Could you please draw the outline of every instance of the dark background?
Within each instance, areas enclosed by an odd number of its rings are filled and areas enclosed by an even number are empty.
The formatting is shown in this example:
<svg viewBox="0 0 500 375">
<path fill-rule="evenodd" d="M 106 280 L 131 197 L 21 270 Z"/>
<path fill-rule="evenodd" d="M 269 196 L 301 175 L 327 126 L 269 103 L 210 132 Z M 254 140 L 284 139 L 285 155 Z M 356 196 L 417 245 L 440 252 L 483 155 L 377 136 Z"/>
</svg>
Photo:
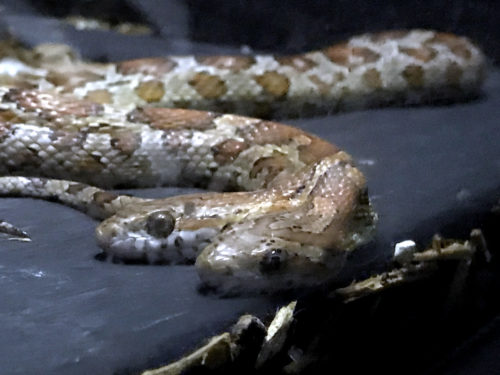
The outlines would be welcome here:
<svg viewBox="0 0 500 375">
<path fill-rule="evenodd" d="M 47 202 L 13 198 L 0 200 L 0 217 L 20 226 L 32 235 L 34 242 L 27 244 L 0 240 L 0 371 L 6 374 L 52 373 L 56 374 L 127 373 L 168 362 L 196 346 L 200 341 L 225 329 L 241 314 L 250 312 L 266 320 L 288 296 L 258 296 L 224 299 L 198 293 L 196 274 L 192 267 L 153 267 L 116 265 L 96 261 L 92 256 L 99 251 L 93 237 L 94 221 L 73 210 Z M 114 61 L 134 57 L 194 53 L 238 53 L 249 48 L 256 51 L 295 52 L 321 47 L 360 32 L 413 27 L 438 29 L 468 36 L 482 46 L 492 63 L 500 59 L 498 19 L 500 8 L 495 1 L 185 1 L 40 1 L 1 1 L 0 24 L 5 36 L 10 35 L 29 46 L 45 42 L 68 43 L 88 59 Z M 409 238 L 425 244 L 435 232 L 454 237 L 465 237 L 473 227 L 485 227 L 490 244 L 499 244 L 498 219 L 491 219 L 490 209 L 500 196 L 500 123 L 500 72 L 493 66 L 483 97 L 471 102 L 453 106 L 375 110 L 288 121 L 341 146 L 352 154 L 367 177 L 371 196 L 381 219 L 377 235 L 372 244 L 360 250 L 346 273 L 369 274 L 389 258 L 395 242 Z M 500 372 L 498 352 L 500 348 L 499 307 L 491 296 L 498 295 L 499 275 L 491 270 L 481 277 L 477 301 L 451 324 L 437 324 L 417 338 L 406 337 L 403 343 L 390 343 L 381 332 L 376 338 L 359 336 L 359 340 L 373 340 L 378 348 L 387 348 L 387 361 L 365 363 L 370 369 L 397 373 L 393 354 L 415 349 L 415 363 L 409 363 L 400 372 L 409 373 L 466 374 L 494 374 Z M 78 31 L 60 19 L 69 15 L 97 17 L 112 23 L 127 21 L 147 24 L 153 31 L 152 35 L 140 36 L 98 30 Z M 185 189 L 140 190 L 139 195 L 158 196 L 185 193 Z M 424 306 L 427 298 L 423 295 L 414 297 Z"/>
<path fill-rule="evenodd" d="M 37 23 L 51 23 L 46 17 L 64 17 L 68 15 L 80 15 L 99 18 L 115 23 L 125 21 L 142 23 L 150 26 L 158 38 L 164 38 L 163 47 L 170 50 L 177 41 L 186 41 L 238 47 L 244 45 L 262 51 L 295 52 L 313 48 L 319 48 L 357 33 L 379 31 L 389 29 L 426 28 L 463 34 L 475 41 L 487 51 L 489 57 L 496 62 L 500 59 L 500 29 L 497 22 L 500 17 L 500 7 L 496 0 L 436 0 L 432 1 L 414 0 L 401 1 L 325 0 L 306 1 L 296 0 L 279 1 L 269 0 L 185 0 L 162 1 L 156 0 L 93 0 L 71 1 L 45 0 L 2 0 L 3 15 L 8 19 L 25 16 L 32 16 L 31 27 L 40 27 Z M 53 29 L 46 29 L 49 39 L 57 38 Z M 98 45 L 106 41 L 93 40 Z M 29 28 L 25 28 L 26 33 L 34 32 Z M 91 56 L 103 58 L 107 56 Z"/>
</svg>

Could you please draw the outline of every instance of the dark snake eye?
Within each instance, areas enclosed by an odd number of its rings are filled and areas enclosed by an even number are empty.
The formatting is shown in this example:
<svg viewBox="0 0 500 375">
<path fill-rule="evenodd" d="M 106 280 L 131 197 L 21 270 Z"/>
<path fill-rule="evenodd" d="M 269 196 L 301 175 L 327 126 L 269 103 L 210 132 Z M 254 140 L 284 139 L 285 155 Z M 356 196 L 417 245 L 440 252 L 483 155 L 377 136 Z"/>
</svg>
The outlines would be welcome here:
<svg viewBox="0 0 500 375">
<path fill-rule="evenodd" d="M 260 263 L 260 267 L 262 272 L 266 273 L 276 271 L 284 266 L 288 257 L 287 250 L 274 248 L 275 249 L 271 249 L 265 253 Z"/>
<path fill-rule="evenodd" d="M 157 211 L 150 214 L 147 219 L 146 225 L 146 229 L 149 234 L 156 237 L 166 237 L 173 231 L 175 224 L 175 218 L 167 211 Z"/>
</svg>

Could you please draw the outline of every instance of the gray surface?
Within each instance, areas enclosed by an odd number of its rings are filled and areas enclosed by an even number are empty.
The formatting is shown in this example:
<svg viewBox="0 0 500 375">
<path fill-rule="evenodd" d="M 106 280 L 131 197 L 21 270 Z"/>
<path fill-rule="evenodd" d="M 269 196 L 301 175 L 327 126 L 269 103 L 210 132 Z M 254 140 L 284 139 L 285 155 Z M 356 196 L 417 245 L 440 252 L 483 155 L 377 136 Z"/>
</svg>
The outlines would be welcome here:
<svg viewBox="0 0 500 375">
<path fill-rule="evenodd" d="M 226 327 L 242 313 L 249 312 L 261 315 L 273 311 L 278 304 L 276 297 L 261 297 L 222 299 L 197 293 L 197 274 L 192 267 L 132 266 L 119 265 L 97 261 L 93 257 L 99 250 L 93 239 L 94 222 L 80 213 L 53 203 L 24 199 L 2 199 L 2 217 L 20 226 L 33 236 L 33 243 L 0 242 L 0 326 L 4 327 L 0 340 L 0 366 L 4 374 L 45 372 L 55 374 L 82 374 L 94 371 L 104 374 L 119 370 L 157 364 L 174 358 L 203 339 Z M 426 241 L 436 230 L 452 236 L 470 230 L 498 197 L 500 178 L 499 124 L 500 74 L 496 71 L 487 82 L 485 98 L 471 103 L 442 107 L 373 110 L 312 119 L 293 121 L 298 125 L 335 143 L 352 153 L 367 176 L 371 194 L 380 217 L 380 225 L 374 244 L 362 250 L 353 260 L 353 268 L 369 267 L 387 258 L 392 243 L 409 237 Z M 158 191 L 145 191 L 150 194 L 164 195 Z"/>
<path fill-rule="evenodd" d="M 162 358 L 172 359 L 200 341 L 226 327 L 240 314 L 250 311 L 260 313 L 273 308 L 273 304 L 259 298 L 219 299 L 197 293 L 197 275 L 192 267 L 157 267 L 119 265 L 97 261 L 92 256 L 99 251 L 93 237 L 94 222 L 84 216 L 63 207 L 41 201 L 2 199 L 2 215 L 20 225 L 32 234 L 33 244 L 0 241 L 0 324 L 2 331 L 0 338 L 0 366 L 2 374 L 30 373 L 73 374 L 112 374 L 116 369 L 144 367 L 149 360 L 158 364 Z"/>
</svg>

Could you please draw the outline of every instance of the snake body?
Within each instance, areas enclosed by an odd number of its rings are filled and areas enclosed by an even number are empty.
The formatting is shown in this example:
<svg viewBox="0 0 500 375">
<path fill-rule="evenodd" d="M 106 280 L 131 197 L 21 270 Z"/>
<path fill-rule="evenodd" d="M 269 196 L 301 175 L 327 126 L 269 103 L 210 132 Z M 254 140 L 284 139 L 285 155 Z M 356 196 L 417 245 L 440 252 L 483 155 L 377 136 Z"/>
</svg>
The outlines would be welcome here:
<svg viewBox="0 0 500 375">
<path fill-rule="evenodd" d="M 266 116 L 289 116 L 394 103 L 419 103 L 431 100 L 456 100 L 476 95 L 482 82 L 485 63 L 481 51 L 465 38 L 429 31 L 416 30 L 364 35 L 322 50 L 293 56 L 238 56 L 148 58 L 113 64 L 92 64 L 74 60 L 53 62 L 46 58 L 30 65 L 10 59 L 4 61 L 0 103 L 0 175 L 0 194 L 54 199 L 82 210 L 103 221 L 96 230 L 98 242 L 105 252 L 119 258 L 172 263 L 195 262 L 202 282 L 227 292 L 245 289 L 271 290 L 317 284 L 333 278 L 342 267 L 346 254 L 370 238 L 376 219 L 368 199 L 365 179 L 348 154 L 326 141 L 293 127 L 270 121 L 236 115 L 164 107 L 179 106 Z M 160 186 L 159 185 L 197 186 L 223 192 L 198 194 L 155 200 L 114 194 L 101 188 Z"/>
</svg>

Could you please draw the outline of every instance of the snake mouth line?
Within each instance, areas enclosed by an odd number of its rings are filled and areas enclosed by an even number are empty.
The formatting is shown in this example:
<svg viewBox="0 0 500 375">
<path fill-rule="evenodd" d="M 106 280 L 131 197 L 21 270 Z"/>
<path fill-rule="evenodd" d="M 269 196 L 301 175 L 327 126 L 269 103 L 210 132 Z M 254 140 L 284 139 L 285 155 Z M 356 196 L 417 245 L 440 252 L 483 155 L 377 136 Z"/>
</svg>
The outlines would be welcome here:
<svg viewBox="0 0 500 375">
<path fill-rule="evenodd" d="M 210 242 L 212 237 L 217 234 L 217 230 L 210 228 L 204 228 L 192 231 L 182 230 L 175 230 L 166 238 L 154 238 L 148 235 L 146 231 L 131 233 L 125 233 L 113 236 L 108 232 L 97 228 L 96 233 L 97 239 L 99 246 L 103 249 L 106 254 L 111 256 L 115 259 L 119 259 L 124 261 L 157 264 L 192 264 L 200 253 Z"/>
</svg>

